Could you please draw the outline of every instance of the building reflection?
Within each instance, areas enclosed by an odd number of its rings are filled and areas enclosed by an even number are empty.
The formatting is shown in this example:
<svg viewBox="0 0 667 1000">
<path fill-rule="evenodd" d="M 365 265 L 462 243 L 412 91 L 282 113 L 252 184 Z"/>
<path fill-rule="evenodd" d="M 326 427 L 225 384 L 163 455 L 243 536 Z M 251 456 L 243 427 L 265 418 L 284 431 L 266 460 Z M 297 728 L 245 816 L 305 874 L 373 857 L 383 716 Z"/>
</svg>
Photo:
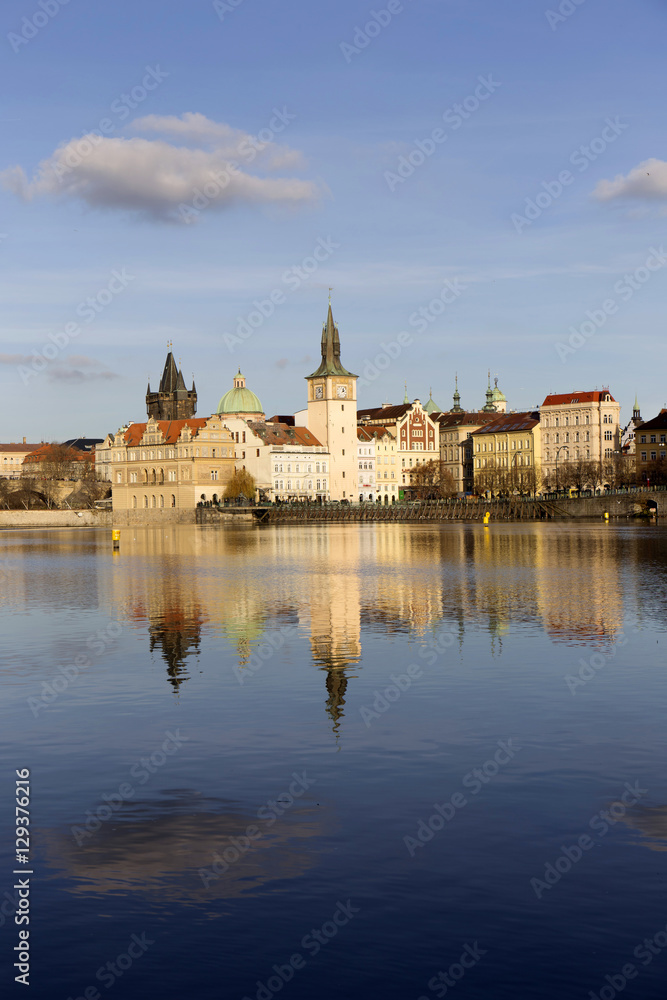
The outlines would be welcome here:
<svg viewBox="0 0 667 1000">
<path fill-rule="evenodd" d="M 622 631 L 623 597 L 619 533 L 575 524 L 483 525 L 454 523 L 445 525 L 341 524 L 191 528 L 177 527 L 123 531 L 120 555 L 112 560 L 112 574 L 100 574 L 100 581 L 112 580 L 108 601 L 122 618 L 148 634 L 151 650 L 159 651 L 166 665 L 167 680 L 175 692 L 181 691 L 190 674 L 192 664 L 211 641 L 224 641 L 238 671 L 252 670 L 253 656 L 274 632 L 290 625 L 308 645 L 311 663 L 325 674 L 324 707 L 337 737 L 344 717 L 349 682 L 363 665 L 362 634 L 391 640 L 392 634 L 406 633 L 424 641 L 441 627 L 456 631 L 462 644 L 467 629 L 488 633 L 491 653 L 499 656 L 509 628 L 524 624 L 545 630 L 553 641 L 610 642 Z"/>
</svg>

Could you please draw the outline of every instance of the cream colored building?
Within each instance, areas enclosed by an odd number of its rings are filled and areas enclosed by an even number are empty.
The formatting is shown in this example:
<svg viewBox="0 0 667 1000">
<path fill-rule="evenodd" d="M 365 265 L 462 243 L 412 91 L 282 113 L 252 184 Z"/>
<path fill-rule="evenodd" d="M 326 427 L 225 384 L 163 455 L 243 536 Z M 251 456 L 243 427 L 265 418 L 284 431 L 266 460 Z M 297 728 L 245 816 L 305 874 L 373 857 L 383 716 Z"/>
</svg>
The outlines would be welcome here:
<svg viewBox="0 0 667 1000">
<path fill-rule="evenodd" d="M 22 443 L 12 443 L 0 444 L 0 477 L 17 478 L 22 474 L 22 465 L 26 456 L 39 449 L 45 443 L 37 444 L 26 443 L 26 439 L 24 437 Z"/>
<path fill-rule="evenodd" d="M 544 475 L 555 472 L 557 454 L 559 466 L 566 462 L 588 461 L 601 462 L 612 457 L 614 453 L 620 451 L 620 404 L 614 400 L 608 389 L 546 396 L 540 410 L 543 449 L 542 468 Z"/>
<path fill-rule="evenodd" d="M 152 418 L 145 423 L 133 423 L 108 436 L 96 450 L 96 464 L 112 482 L 113 510 L 126 510 L 148 508 L 179 508 L 194 509 L 199 501 L 220 499 L 235 469 L 234 442 L 230 432 L 217 413 L 210 417 L 167 421 L 158 421 Z"/>
<path fill-rule="evenodd" d="M 305 427 L 288 425 L 282 422 L 250 420 L 228 415 L 224 420 L 235 441 L 237 468 L 245 468 L 254 478 L 257 486 L 269 500 L 329 499 L 331 460 L 330 454 L 317 438 Z"/>
<path fill-rule="evenodd" d="M 357 439 L 356 384 L 358 377 L 345 369 L 340 361 L 340 342 L 338 329 L 333 320 L 331 305 L 329 301 L 327 320 L 323 327 L 321 342 L 321 363 L 314 373 L 306 378 L 308 385 L 307 428 L 326 449 L 330 456 L 329 493 L 332 500 L 354 500 L 357 483 Z"/>
</svg>

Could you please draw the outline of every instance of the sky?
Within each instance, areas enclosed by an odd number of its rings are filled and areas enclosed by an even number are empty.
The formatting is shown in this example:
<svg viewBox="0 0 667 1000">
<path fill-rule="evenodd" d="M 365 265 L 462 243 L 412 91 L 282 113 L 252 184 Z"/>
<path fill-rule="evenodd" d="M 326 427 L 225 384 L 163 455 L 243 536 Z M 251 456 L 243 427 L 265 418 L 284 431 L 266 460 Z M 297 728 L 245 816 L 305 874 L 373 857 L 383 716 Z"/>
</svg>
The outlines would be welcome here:
<svg viewBox="0 0 667 1000">
<path fill-rule="evenodd" d="M 0 13 L 2 151 L 0 155 L 0 441 L 102 437 L 131 420 L 144 420 L 146 383 L 157 386 L 170 341 L 188 383 L 196 378 L 199 416 L 213 413 L 239 367 L 268 414 L 294 412 L 305 406 L 306 377 L 317 367 L 330 287 L 345 367 L 357 375 L 360 407 L 411 398 L 451 408 L 456 374 L 464 408 L 481 407 L 490 370 L 514 410 L 534 409 L 548 393 L 609 387 L 628 422 L 636 393 L 646 420 L 666 406 L 664 334 L 667 281 L 667 159 L 664 92 L 667 3 L 660 0 L 533 0 L 343 0 L 321 4 L 297 0 L 5 0 Z"/>
</svg>

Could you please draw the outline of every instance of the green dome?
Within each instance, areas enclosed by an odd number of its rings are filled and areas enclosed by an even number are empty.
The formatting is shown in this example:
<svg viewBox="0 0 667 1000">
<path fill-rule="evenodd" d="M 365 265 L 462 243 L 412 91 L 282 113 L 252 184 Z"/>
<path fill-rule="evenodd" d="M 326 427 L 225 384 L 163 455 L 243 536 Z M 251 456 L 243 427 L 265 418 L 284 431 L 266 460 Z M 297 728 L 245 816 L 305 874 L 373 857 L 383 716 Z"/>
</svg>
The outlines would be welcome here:
<svg viewBox="0 0 667 1000">
<path fill-rule="evenodd" d="M 226 392 L 220 400 L 217 411 L 218 414 L 249 413 L 263 413 L 263 409 L 260 401 L 256 394 L 246 387 L 245 379 L 239 370 L 234 379 L 234 386 Z"/>
<path fill-rule="evenodd" d="M 495 378 L 495 386 L 492 392 L 491 398 L 493 402 L 506 402 L 506 397 L 498 387 L 498 380 L 499 379 Z"/>
</svg>

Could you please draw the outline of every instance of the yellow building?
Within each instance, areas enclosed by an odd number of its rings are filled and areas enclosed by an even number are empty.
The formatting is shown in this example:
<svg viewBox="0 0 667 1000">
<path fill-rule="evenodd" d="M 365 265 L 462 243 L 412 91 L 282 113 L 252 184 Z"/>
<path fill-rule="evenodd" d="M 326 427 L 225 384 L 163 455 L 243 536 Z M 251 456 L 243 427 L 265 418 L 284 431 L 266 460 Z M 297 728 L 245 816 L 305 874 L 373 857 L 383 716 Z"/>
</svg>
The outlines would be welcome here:
<svg viewBox="0 0 667 1000">
<path fill-rule="evenodd" d="M 501 415 L 473 433 L 474 489 L 481 493 L 489 491 L 494 494 L 525 493 L 534 493 L 540 488 L 541 439 L 539 414 L 535 412 L 522 412 Z"/>
<path fill-rule="evenodd" d="M 218 500 L 234 473 L 235 463 L 234 455 L 235 445 L 231 434 L 217 413 L 208 418 L 161 421 L 151 418 L 145 423 L 133 423 L 107 438 L 96 450 L 96 464 L 107 470 L 112 484 L 113 510 L 156 508 L 194 509 L 200 500 Z"/>
</svg>

